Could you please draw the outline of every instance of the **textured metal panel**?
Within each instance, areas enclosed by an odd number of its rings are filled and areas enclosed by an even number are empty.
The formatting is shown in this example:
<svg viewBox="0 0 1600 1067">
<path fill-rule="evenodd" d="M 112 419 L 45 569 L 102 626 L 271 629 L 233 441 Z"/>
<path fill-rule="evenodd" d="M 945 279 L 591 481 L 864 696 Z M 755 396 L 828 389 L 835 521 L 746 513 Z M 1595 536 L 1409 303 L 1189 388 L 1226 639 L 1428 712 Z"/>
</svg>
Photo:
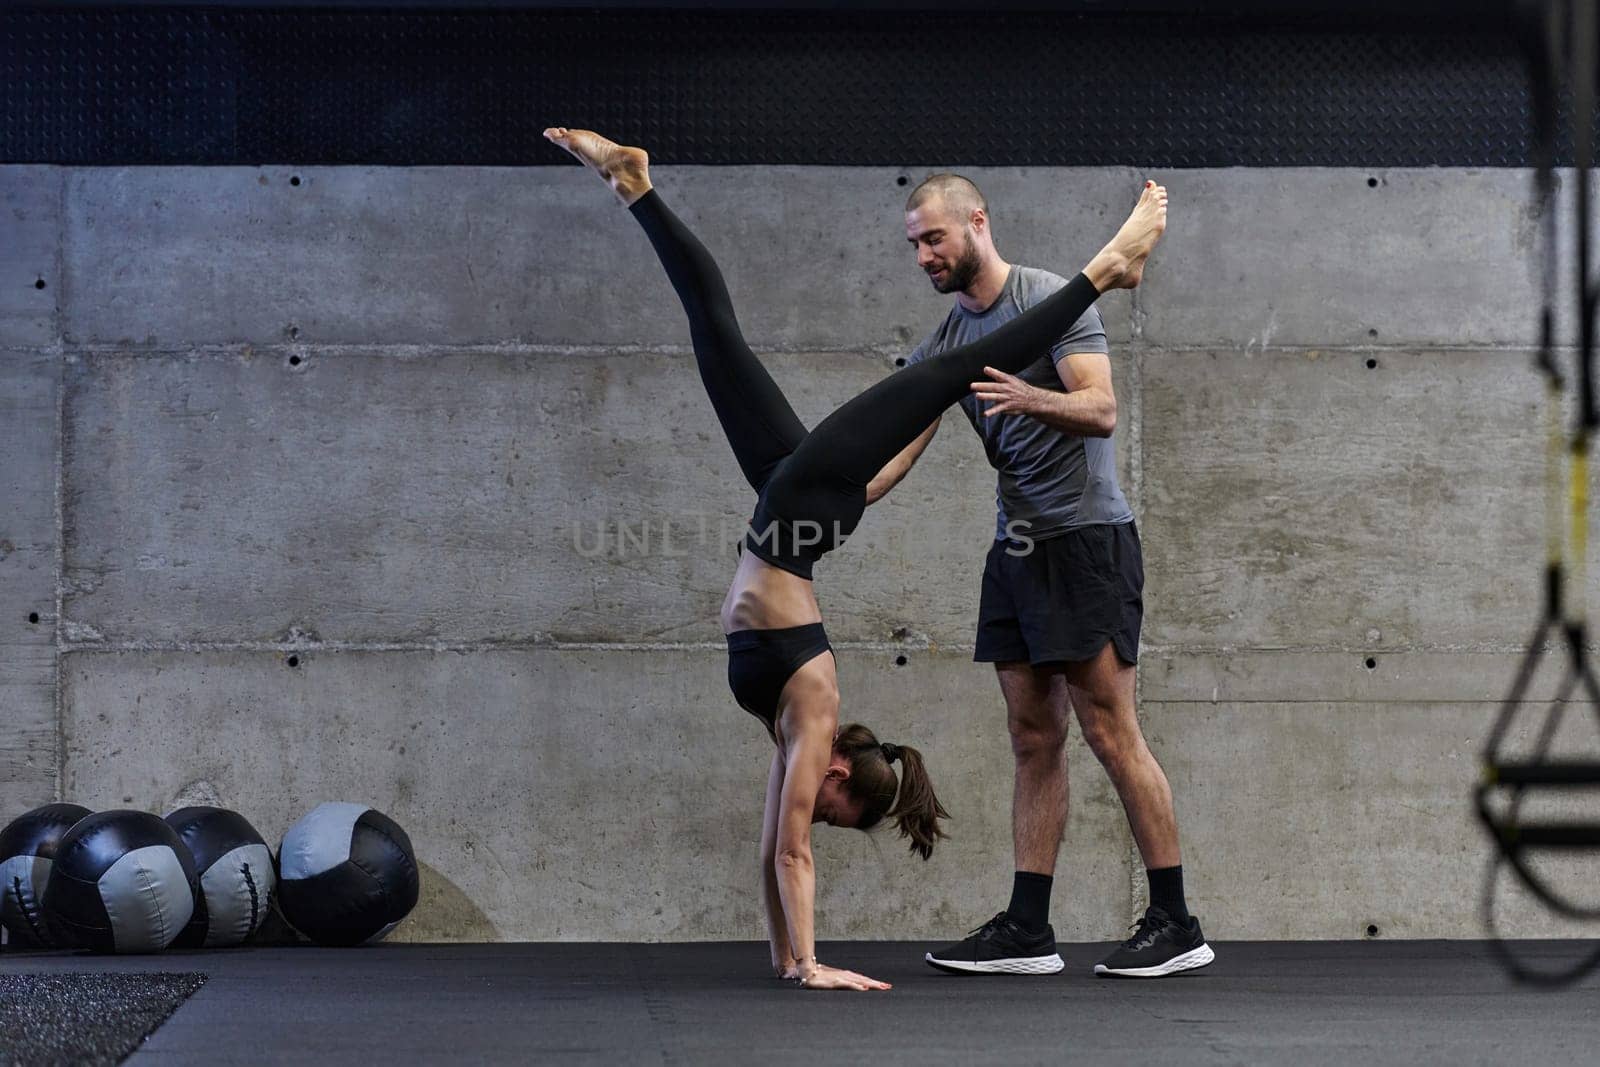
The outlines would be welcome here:
<svg viewBox="0 0 1600 1067">
<path fill-rule="evenodd" d="M 557 162 L 537 133 L 547 123 L 588 126 L 649 146 L 660 163 L 1258 166 L 1315 165 L 1525 165 L 1526 85 L 1515 46 L 1492 22 L 1344 24 L 1194 16 L 1084 16 L 1045 12 L 965 13 L 561 11 L 403 12 L 17 9 L 0 19 L 0 70 L 5 71 L 0 157 L 5 162 L 238 164 L 256 162 L 514 165 Z"/>
</svg>

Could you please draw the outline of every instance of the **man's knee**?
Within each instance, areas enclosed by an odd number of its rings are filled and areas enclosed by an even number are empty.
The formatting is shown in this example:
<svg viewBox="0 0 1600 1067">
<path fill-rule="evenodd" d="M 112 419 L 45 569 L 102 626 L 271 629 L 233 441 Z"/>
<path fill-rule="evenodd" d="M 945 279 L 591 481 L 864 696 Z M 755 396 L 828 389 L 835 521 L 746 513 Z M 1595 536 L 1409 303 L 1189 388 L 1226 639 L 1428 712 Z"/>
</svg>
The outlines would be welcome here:
<svg viewBox="0 0 1600 1067">
<path fill-rule="evenodd" d="M 1068 720 L 1066 709 L 1053 707 L 1050 701 L 1043 700 L 1019 705 L 1015 703 L 1008 707 L 1008 727 L 1013 753 L 1019 760 L 1055 754 L 1064 749 L 1068 735 Z"/>
<path fill-rule="evenodd" d="M 1114 780 L 1138 758 L 1145 748 L 1142 736 L 1132 709 L 1101 705 L 1088 705 L 1080 708 L 1080 722 L 1085 743 Z"/>
<path fill-rule="evenodd" d="M 1012 724 L 1010 729 L 1011 745 L 1014 756 L 1019 760 L 1033 759 L 1058 754 L 1064 749 L 1067 738 L 1067 730 L 1041 726 L 1032 726 Z"/>
<path fill-rule="evenodd" d="M 1049 672 L 1039 670 L 1025 663 L 1006 663 L 995 665 L 1007 707 L 1007 725 L 1014 754 L 1019 760 L 1057 753 L 1065 748 L 1071 707 L 1066 686 L 1063 679 Z"/>
</svg>

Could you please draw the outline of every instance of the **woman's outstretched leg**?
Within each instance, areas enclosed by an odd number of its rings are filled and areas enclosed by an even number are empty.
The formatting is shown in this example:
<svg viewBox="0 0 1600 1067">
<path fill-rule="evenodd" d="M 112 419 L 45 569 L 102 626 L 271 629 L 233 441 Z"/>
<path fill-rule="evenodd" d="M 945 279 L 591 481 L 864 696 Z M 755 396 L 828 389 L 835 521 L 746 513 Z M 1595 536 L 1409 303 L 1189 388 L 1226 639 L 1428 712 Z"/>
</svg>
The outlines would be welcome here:
<svg viewBox="0 0 1600 1067">
<path fill-rule="evenodd" d="M 572 154 L 605 179 L 647 234 L 680 299 L 689 320 L 691 337 L 702 381 L 744 475 L 758 493 L 776 468 L 806 437 L 806 430 L 774 381 L 743 339 L 724 280 L 712 256 L 654 191 L 648 176 L 648 156 L 642 149 L 618 145 L 590 131 L 555 127 L 545 130 L 545 137 Z"/>
<path fill-rule="evenodd" d="M 1101 294 L 1115 288 L 1135 288 L 1141 280 L 1145 262 L 1164 230 L 1167 210 L 1166 189 L 1148 181 L 1135 209 L 1110 243 L 1062 289 L 983 338 L 899 370 L 841 406 L 819 424 L 797 450 L 787 474 L 795 486 L 835 481 L 862 488 L 898 453 L 928 427 L 939 414 L 968 394 L 972 382 L 984 379 L 983 367 L 990 366 L 1009 373 L 1019 372 L 1042 356 Z"/>
</svg>

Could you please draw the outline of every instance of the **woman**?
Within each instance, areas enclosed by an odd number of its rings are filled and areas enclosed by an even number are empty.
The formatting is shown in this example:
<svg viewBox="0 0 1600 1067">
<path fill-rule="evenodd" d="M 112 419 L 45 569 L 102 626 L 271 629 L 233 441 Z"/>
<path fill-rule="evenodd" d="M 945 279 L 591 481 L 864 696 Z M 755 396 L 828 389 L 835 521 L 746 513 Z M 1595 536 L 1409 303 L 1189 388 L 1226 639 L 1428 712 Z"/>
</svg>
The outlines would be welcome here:
<svg viewBox="0 0 1600 1067">
<path fill-rule="evenodd" d="M 740 705 L 763 721 L 776 744 L 766 795 L 762 847 L 765 901 L 774 971 L 811 989 L 889 989 L 889 984 L 817 962 L 813 937 L 814 874 L 809 827 L 816 821 L 865 830 L 889 816 L 915 852 L 928 859 L 947 813 L 938 802 L 916 749 L 878 742 L 863 725 L 838 726 L 839 699 L 835 667 L 812 588 L 812 564 L 853 532 L 865 508 L 881 491 L 875 478 L 990 366 L 1015 374 L 1038 358 L 1105 290 L 1134 287 L 1165 223 L 1166 191 L 1149 181 L 1132 215 L 1113 239 L 1068 286 L 976 343 L 959 347 L 897 372 L 843 405 L 808 433 L 742 337 L 721 274 L 709 254 L 652 189 L 644 150 L 618 145 L 590 131 L 554 127 L 544 135 L 601 175 L 644 228 L 686 311 L 701 378 L 736 458 L 759 499 L 720 618 L 729 643 L 729 683 Z M 897 758 L 905 769 L 901 787 L 890 764 Z"/>
</svg>

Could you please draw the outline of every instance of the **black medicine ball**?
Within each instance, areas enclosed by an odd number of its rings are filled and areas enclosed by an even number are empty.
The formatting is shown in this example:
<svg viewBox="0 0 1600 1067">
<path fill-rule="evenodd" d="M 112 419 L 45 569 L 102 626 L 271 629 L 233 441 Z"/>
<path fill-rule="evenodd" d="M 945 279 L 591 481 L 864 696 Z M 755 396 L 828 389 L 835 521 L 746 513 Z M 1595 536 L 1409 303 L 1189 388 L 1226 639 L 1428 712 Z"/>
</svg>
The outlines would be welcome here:
<svg viewBox="0 0 1600 1067">
<path fill-rule="evenodd" d="M 158 952 L 172 943 L 192 917 L 199 886 L 190 852 L 170 826 L 154 814 L 128 810 L 113 810 L 89 815 L 75 824 L 58 843 L 53 871 L 43 899 L 46 918 L 66 933 L 76 945 L 102 952 Z"/>
<path fill-rule="evenodd" d="M 255 828 L 240 813 L 216 807 L 194 806 L 172 812 L 164 818 L 190 850 L 201 888 L 192 919 L 174 943 L 175 947 L 227 947 L 241 944 L 254 934 L 269 913 L 276 886 L 276 876 L 270 849 Z"/>
<path fill-rule="evenodd" d="M 0 832 L 0 921 L 19 941 L 47 948 L 64 947 L 67 942 L 48 926 L 42 913 L 42 901 L 53 867 L 53 860 L 60 840 L 74 824 L 91 813 L 90 809 L 75 804 L 55 803 L 36 808 L 15 819 Z"/>
<path fill-rule="evenodd" d="M 289 829 L 281 843 L 279 857 L 279 906 L 287 922 L 314 942 L 329 946 L 350 946 L 380 940 L 411 911 L 419 897 L 419 878 L 412 845 L 406 833 L 389 817 L 363 804 L 323 803 Z"/>
</svg>

